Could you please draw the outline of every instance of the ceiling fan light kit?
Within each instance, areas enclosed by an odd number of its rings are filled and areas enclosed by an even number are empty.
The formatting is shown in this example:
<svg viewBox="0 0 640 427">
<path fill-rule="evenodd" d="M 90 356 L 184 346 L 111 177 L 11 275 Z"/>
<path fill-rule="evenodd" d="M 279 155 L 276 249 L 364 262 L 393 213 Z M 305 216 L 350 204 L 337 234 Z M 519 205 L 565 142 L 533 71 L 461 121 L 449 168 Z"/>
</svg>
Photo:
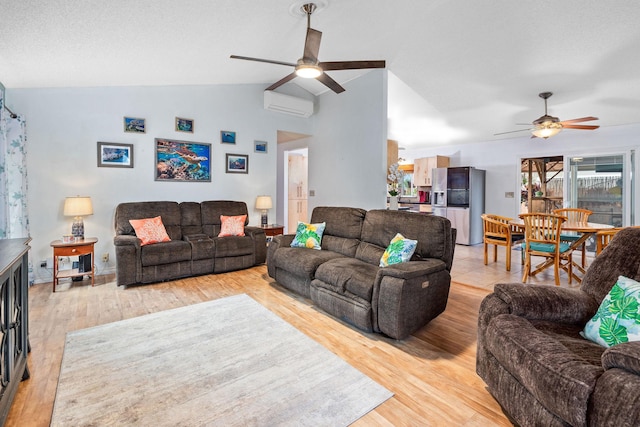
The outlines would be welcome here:
<svg viewBox="0 0 640 427">
<path fill-rule="evenodd" d="M 561 121 L 556 117 L 548 115 L 547 106 L 547 99 L 552 96 L 553 92 L 543 92 L 538 94 L 540 98 L 544 99 L 545 109 L 544 115 L 532 122 L 533 128 L 525 129 L 515 131 L 505 132 L 494 134 L 497 135 L 525 131 L 531 131 L 533 139 L 534 137 L 546 139 L 556 135 L 561 132 L 564 128 L 586 130 L 593 130 L 600 127 L 597 125 L 581 125 L 575 124 L 588 121 L 597 120 L 599 118 L 591 116 L 569 120 Z"/>
<path fill-rule="evenodd" d="M 315 3 L 305 3 L 301 5 L 294 3 L 295 7 L 307 17 L 307 31 L 302 58 L 298 59 L 297 63 L 293 63 L 235 55 L 231 55 L 231 59 L 239 59 L 294 67 L 294 71 L 277 82 L 265 89 L 271 91 L 288 82 L 296 77 L 309 78 L 314 78 L 336 93 L 340 93 L 346 90 L 327 74 L 326 71 L 364 69 L 385 68 L 386 64 L 384 60 L 373 61 L 369 60 L 365 61 L 344 61 L 318 62 L 318 55 L 322 34 L 323 33 L 310 27 L 311 14 L 319 8 Z M 326 6 L 326 1 L 322 0 L 318 0 L 322 8 Z"/>
</svg>

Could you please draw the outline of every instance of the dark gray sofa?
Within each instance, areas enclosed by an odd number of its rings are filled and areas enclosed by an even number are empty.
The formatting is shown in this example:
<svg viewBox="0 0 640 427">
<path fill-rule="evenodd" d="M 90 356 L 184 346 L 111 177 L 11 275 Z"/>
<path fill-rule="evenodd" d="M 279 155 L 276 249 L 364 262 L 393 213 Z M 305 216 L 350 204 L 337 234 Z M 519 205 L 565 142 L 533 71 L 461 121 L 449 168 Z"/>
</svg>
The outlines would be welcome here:
<svg viewBox="0 0 640 427">
<path fill-rule="evenodd" d="M 446 218 L 400 211 L 376 210 L 366 211 L 362 209 L 343 207 L 315 207 L 311 217 L 311 223 L 327 222 L 320 250 L 290 247 L 294 234 L 275 237 L 268 247 L 267 258 L 268 275 L 281 285 L 312 300 L 319 308 L 363 330 L 382 333 L 396 339 L 403 339 L 440 314 L 446 307 L 450 283 L 450 272 L 453 260 L 456 232 Z M 419 241 L 411 261 L 382 268 L 378 266 L 382 254 L 397 232 L 407 238 Z"/>
<path fill-rule="evenodd" d="M 620 275 L 636 280 L 640 280 L 640 229 L 627 228 L 620 231 L 607 247 L 590 265 L 578 290 L 554 286 L 524 285 L 520 283 L 496 284 L 493 292 L 484 299 L 480 308 L 478 326 L 477 372 L 486 383 L 489 390 L 515 424 L 525 426 L 640 426 L 640 342 L 628 342 L 605 348 L 582 337 L 579 333 L 594 315 Z"/>
<path fill-rule="evenodd" d="M 114 241 L 116 256 L 116 277 L 118 285 L 126 285 L 157 282 L 195 275 L 225 272 L 247 268 L 266 262 L 266 238 L 263 228 L 248 226 L 248 215 L 245 224 L 245 236 L 233 236 L 218 238 L 221 226 L 220 215 L 231 216 L 248 214 L 245 202 L 231 201 L 217 201 L 191 202 L 152 201 L 123 203 L 116 206 L 115 219 L 115 233 Z M 160 215 L 171 241 L 141 246 L 129 219 L 153 218 Z"/>
</svg>

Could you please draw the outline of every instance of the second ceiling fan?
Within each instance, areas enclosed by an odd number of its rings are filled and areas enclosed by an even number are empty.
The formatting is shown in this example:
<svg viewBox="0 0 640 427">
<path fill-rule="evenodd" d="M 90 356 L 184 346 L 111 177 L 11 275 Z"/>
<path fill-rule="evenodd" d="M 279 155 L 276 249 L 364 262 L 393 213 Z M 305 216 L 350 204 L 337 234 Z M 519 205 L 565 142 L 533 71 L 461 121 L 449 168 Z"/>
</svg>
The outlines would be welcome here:
<svg viewBox="0 0 640 427">
<path fill-rule="evenodd" d="M 576 124 L 588 121 L 598 120 L 598 118 L 592 116 L 562 121 L 561 121 L 556 117 L 548 115 L 547 108 L 547 99 L 552 96 L 553 92 L 543 92 L 538 95 L 544 99 L 545 109 L 545 114 L 531 123 L 532 128 L 493 134 L 498 135 L 526 131 L 531 131 L 532 135 L 532 139 L 536 137 L 546 139 L 557 134 L 564 128 L 570 129 L 593 130 L 600 127 L 597 125 L 586 125 Z"/>
<path fill-rule="evenodd" d="M 385 68 L 385 60 L 377 60 L 345 61 L 319 62 L 318 55 L 322 34 L 323 33 L 310 27 L 310 21 L 311 15 L 316 9 L 316 5 L 312 3 L 302 5 L 301 10 L 307 15 L 307 30 L 303 53 L 303 57 L 298 59 L 297 63 L 293 63 L 235 55 L 231 55 L 230 58 L 261 62 L 294 67 L 294 71 L 280 80 L 265 89 L 268 90 L 273 90 L 297 77 L 310 78 L 315 78 L 336 93 L 340 93 L 346 90 L 326 73 L 326 71 L 381 68 Z"/>
</svg>

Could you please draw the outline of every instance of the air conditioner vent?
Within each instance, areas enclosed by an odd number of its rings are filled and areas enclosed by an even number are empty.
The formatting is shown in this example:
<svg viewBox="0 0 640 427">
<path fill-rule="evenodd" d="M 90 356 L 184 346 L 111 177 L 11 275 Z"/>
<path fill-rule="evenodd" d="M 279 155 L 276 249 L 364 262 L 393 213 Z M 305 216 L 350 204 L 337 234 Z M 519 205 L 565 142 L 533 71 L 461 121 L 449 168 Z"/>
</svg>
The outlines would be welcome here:
<svg viewBox="0 0 640 427">
<path fill-rule="evenodd" d="M 265 109 L 295 116 L 308 118 L 314 113 L 314 105 L 312 101 L 283 94 L 269 90 L 270 91 L 264 91 L 264 107 Z"/>
</svg>

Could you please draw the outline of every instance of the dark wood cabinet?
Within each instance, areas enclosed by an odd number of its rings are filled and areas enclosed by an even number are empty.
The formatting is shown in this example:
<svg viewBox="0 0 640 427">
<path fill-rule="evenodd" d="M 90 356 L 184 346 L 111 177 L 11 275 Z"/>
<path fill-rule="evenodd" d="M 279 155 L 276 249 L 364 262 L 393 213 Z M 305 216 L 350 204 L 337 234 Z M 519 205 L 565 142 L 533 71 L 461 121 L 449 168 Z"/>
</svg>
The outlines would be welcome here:
<svg viewBox="0 0 640 427">
<path fill-rule="evenodd" d="M 28 340 L 28 254 L 30 238 L 0 240 L 0 426 L 4 424 L 20 381 L 30 378 L 27 366 Z"/>
</svg>

